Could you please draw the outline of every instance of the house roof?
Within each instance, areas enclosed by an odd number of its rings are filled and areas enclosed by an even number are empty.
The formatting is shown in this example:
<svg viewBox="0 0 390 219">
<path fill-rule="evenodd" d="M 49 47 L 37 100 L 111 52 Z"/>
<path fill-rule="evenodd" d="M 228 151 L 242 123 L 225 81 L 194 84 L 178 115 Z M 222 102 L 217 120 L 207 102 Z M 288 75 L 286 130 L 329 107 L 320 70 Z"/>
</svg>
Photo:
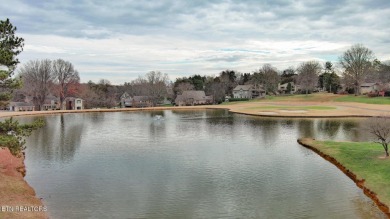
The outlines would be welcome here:
<svg viewBox="0 0 390 219">
<path fill-rule="evenodd" d="M 294 86 L 295 85 L 294 82 L 289 82 L 288 83 L 280 84 L 280 86 L 288 86 L 289 83 L 292 85 L 290 86 Z"/>
<path fill-rule="evenodd" d="M 251 84 L 247 85 L 238 85 L 232 90 L 237 91 L 238 91 L 242 89 L 243 90 L 249 90 L 253 88 L 253 85 L 249 85 Z"/>
<path fill-rule="evenodd" d="M 10 102 L 9 105 L 12 106 L 20 107 L 24 106 L 29 107 L 33 107 L 34 105 L 30 103 L 24 102 Z"/>
<path fill-rule="evenodd" d="M 363 83 L 359 86 L 364 87 L 369 87 L 379 84 L 377 83 Z"/>
<path fill-rule="evenodd" d="M 212 96 L 206 96 L 204 91 L 198 91 L 192 90 L 190 91 L 183 91 L 183 94 L 181 95 L 177 95 L 175 102 L 184 101 L 188 99 L 192 99 L 196 101 L 205 100 L 211 100 L 212 98 Z"/>
<path fill-rule="evenodd" d="M 54 96 L 49 96 L 45 98 L 44 104 L 51 104 L 51 101 L 58 102 L 59 102 L 59 98 L 58 98 Z"/>
<path fill-rule="evenodd" d="M 184 91 L 182 95 L 186 98 L 193 98 L 195 100 L 202 100 L 206 98 L 205 92 L 203 91 L 196 91 L 192 90 L 190 91 Z"/>
<path fill-rule="evenodd" d="M 82 98 L 72 97 L 66 97 L 65 100 L 70 101 L 68 100 L 72 101 L 77 100 L 82 100 Z"/>
<path fill-rule="evenodd" d="M 130 97 L 130 95 L 126 92 L 124 92 L 121 96 L 120 98 L 122 99 L 126 99 Z"/>
<path fill-rule="evenodd" d="M 175 102 L 184 101 L 185 99 L 183 95 L 177 95 L 176 100 L 175 98 Z"/>
<path fill-rule="evenodd" d="M 262 92 L 266 90 L 263 89 L 263 85 L 258 85 L 256 89 L 255 86 L 252 84 L 248 84 L 246 85 L 238 85 L 232 90 L 235 91 L 240 91 L 241 89 L 245 91 L 254 90 Z"/>
</svg>

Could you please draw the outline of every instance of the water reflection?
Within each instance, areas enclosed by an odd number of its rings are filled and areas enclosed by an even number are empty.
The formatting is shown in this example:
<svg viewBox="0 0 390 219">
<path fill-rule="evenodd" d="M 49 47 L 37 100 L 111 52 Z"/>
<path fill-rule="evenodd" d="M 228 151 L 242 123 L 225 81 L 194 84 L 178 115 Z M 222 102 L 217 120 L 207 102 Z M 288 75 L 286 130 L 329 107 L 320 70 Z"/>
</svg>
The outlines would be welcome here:
<svg viewBox="0 0 390 219">
<path fill-rule="evenodd" d="M 339 120 L 319 120 L 317 126 L 317 130 L 325 134 L 330 138 L 334 138 L 338 132 L 339 129 L 341 125 L 341 121 Z"/>
<path fill-rule="evenodd" d="M 42 117 L 46 125 L 42 128 L 34 132 L 34 134 L 27 139 L 29 145 L 33 145 L 39 150 L 34 150 L 35 152 L 39 152 L 39 154 L 34 154 L 37 156 L 43 156 L 43 160 L 58 160 L 63 162 L 67 162 L 73 159 L 77 149 L 80 147 L 80 143 L 82 138 L 82 134 L 84 125 L 83 120 L 79 119 L 80 115 L 67 115 L 65 120 L 64 115 L 54 116 Z M 26 119 L 21 119 L 23 123 L 24 122 L 32 122 L 31 118 Z M 24 120 L 30 120 L 28 121 L 23 121 Z"/>
<path fill-rule="evenodd" d="M 307 137 L 311 137 L 315 136 L 315 131 L 314 122 L 313 120 L 303 119 L 297 121 L 298 126 L 299 136 L 307 138 Z"/>
<path fill-rule="evenodd" d="M 311 137 L 321 139 L 352 140 L 356 138 L 353 128 L 359 126 L 360 120 L 322 119 L 274 119 L 232 114 L 225 110 L 181 110 L 176 111 L 100 113 L 94 114 L 69 114 L 45 117 L 47 126 L 35 133 L 28 139 L 26 164 L 29 169 L 26 178 L 48 205 L 51 214 L 56 218 L 246 218 L 309 218 L 313 217 L 338 218 L 369 218 L 383 215 L 351 180 L 331 164 L 307 149 L 298 145 L 295 140 L 300 137 Z M 163 116 L 161 120 L 154 119 L 156 115 Z"/>
</svg>

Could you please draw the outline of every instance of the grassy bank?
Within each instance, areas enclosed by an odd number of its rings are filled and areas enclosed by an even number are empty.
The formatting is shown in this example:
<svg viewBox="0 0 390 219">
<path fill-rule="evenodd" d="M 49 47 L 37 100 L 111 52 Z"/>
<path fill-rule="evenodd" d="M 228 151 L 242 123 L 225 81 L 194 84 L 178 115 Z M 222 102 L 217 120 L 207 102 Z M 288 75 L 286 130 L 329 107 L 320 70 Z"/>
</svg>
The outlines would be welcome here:
<svg viewBox="0 0 390 219">
<path fill-rule="evenodd" d="M 353 102 L 371 104 L 389 104 L 390 106 L 390 97 L 376 97 L 360 96 L 348 95 L 344 95 L 346 96 L 341 96 L 334 99 L 334 101 L 341 102 Z"/>
<path fill-rule="evenodd" d="M 332 101 L 339 102 L 351 102 L 371 104 L 390 104 L 390 97 L 369 97 L 365 95 L 358 96 L 350 95 L 342 95 L 326 93 L 315 93 L 307 95 L 303 94 L 290 95 L 268 96 L 262 99 L 254 99 L 247 101 L 232 102 L 222 103 L 228 105 L 240 103 L 245 102 L 257 102 L 255 101 L 264 102 L 270 101 L 275 102 L 283 102 L 287 101 L 287 102 L 291 101 L 300 102 L 334 102 Z"/>
<path fill-rule="evenodd" d="M 345 172 L 351 177 L 347 172 L 352 172 L 356 177 L 355 182 L 360 183 L 363 188 L 364 187 L 374 193 L 368 194 L 369 192 L 365 191 L 366 195 L 372 196 L 375 202 L 375 196 L 385 205 L 390 206 L 390 158 L 383 159 L 384 151 L 380 144 L 367 142 L 344 142 L 322 141 L 318 141 L 310 139 L 300 139 L 301 143 L 318 150 L 320 155 L 331 161 L 328 156 L 332 157 L 340 164 L 345 167 L 346 171 L 342 169 L 339 165 L 334 162 L 332 162 Z"/>
</svg>

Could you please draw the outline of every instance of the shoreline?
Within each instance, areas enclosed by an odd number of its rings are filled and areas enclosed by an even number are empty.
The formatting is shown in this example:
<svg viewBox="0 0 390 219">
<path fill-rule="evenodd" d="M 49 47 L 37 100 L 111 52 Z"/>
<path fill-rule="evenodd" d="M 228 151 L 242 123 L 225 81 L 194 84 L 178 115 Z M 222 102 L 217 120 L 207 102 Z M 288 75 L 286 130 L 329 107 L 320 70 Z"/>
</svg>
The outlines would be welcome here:
<svg viewBox="0 0 390 219">
<path fill-rule="evenodd" d="M 230 112 L 245 115 L 265 117 L 276 118 L 364 118 L 371 117 L 383 114 L 382 106 L 374 106 L 370 105 L 371 109 L 363 108 L 362 110 L 362 105 L 368 105 L 366 104 L 362 104 L 350 103 L 349 106 L 359 110 L 352 111 L 345 112 L 345 105 L 339 106 L 334 110 L 330 110 L 326 111 L 322 110 L 315 110 L 302 113 L 295 113 L 287 112 L 275 114 L 259 114 L 258 110 L 247 110 L 251 107 L 256 106 L 278 105 L 279 104 L 287 105 L 285 102 L 246 102 L 244 103 L 240 103 L 228 105 L 211 105 L 189 106 L 150 107 L 142 108 L 126 108 L 104 109 L 67 110 L 43 111 L 32 111 L 16 112 L 4 111 L 0 112 L 0 118 L 4 118 L 26 116 L 46 116 L 71 113 L 95 113 L 118 112 L 156 111 L 161 110 L 207 110 L 224 109 Z M 362 182 L 357 179 L 355 175 L 344 168 L 344 171 L 341 164 L 339 164 L 342 171 L 348 175 L 351 179 L 355 181 L 358 186 L 363 189 L 365 194 L 370 197 L 390 219 L 389 207 L 378 200 L 375 193 L 364 187 L 364 179 Z M 43 206 L 42 200 L 37 197 L 35 191 L 27 182 L 24 178 L 25 172 L 25 168 L 23 160 L 22 161 L 23 168 L 20 168 L 21 172 L 15 169 L 21 176 L 13 179 L 15 182 L 24 184 L 23 188 L 29 191 L 38 203 Z M 316 102 L 300 103 L 289 102 L 288 105 L 294 105 L 294 104 L 303 106 L 312 105 L 338 105 L 333 102 L 326 104 Z M 321 152 L 314 148 L 310 148 L 310 146 L 304 146 L 311 149 L 327 160 L 325 154 L 321 155 Z M 36 217 L 35 213 L 32 218 L 47 218 L 48 213 L 44 211 L 44 216 Z M 4 158 L 2 161 L 0 153 L 0 170 L 4 165 Z M 1 216 L 10 212 L 0 211 L 0 216 Z M 268 110 L 262 112 L 274 112 L 278 110 Z M 3 178 L 4 174 L 0 171 L 0 176 Z M 4 203 L 0 202 L 0 207 Z M 28 216 L 23 215 L 23 217 L 28 218 Z"/>
<path fill-rule="evenodd" d="M 49 115 L 68 113 L 93 113 L 116 112 L 150 111 L 163 110 L 187 110 L 222 109 L 230 110 L 229 112 L 246 115 L 255 116 L 276 118 L 354 118 L 366 118 L 383 115 L 384 114 L 390 114 L 389 106 L 385 105 L 380 105 L 357 103 L 320 102 L 298 102 L 292 101 L 287 103 L 280 101 L 276 102 L 268 101 L 266 102 L 261 101 L 257 102 L 246 102 L 228 105 L 208 105 L 186 106 L 169 106 L 137 108 L 125 108 L 103 109 L 66 110 L 38 111 L 24 111 L 20 112 L 0 111 L 0 118 L 26 116 Z M 304 110 L 300 111 L 273 109 L 262 108 L 268 106 L 299 106 L 303 107 L 318 106 L 332 106 L 336 109 L 326 110 Z"/>
<path fill-rule="evenodd" d="M 352 172 L 343 165 L 333 157 L 327 154 L 326 154 L 310 144 L 308 141 L 312 139 L 304 138 L 300 138 L 296 141 L 301 145 L 309 149 L 316 153 L 320 156 L 334 165 L 352 180 L 353 180 L 358 187 L 362 189 L 364 194 L 368 197 L 374 201 L 374 202 L 383 213 L 387 215 L 388 218 L 390 218 L 390 209 L 388 205 L 379 200 L 376 193 L 374 192 L 369 188 L 365 186 L 365 179 L 359 179 L 356 175 L 356 174 Z"/>
</svg>

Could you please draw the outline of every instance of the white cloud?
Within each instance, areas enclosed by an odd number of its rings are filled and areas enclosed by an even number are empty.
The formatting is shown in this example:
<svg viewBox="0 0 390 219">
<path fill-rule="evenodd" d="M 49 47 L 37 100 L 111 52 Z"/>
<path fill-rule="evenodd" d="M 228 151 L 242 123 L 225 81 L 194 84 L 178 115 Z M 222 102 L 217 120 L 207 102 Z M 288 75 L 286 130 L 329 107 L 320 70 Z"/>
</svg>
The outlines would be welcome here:
<svg viewBox="0 0 390 219">
<path fill-rule="evenodd" d="M 352 44 L 361 43 L 374 51 L 379 59 L 389 59 L 389 44 L 388 35 L 390 31 L 389 22 L 390 4 L 387 0 L 350 2 L 351 1 L 328 1 L 320 0 L 308 2 L 302 1 L 240 1 L 236 0 L 188 1 L 179 1 L 163 0 L 155 3 L 126 0 L 117 3 L 88 1 L 62 1 L 36 2 L 13 0 L 0 5 L 0 13 L 9 18 L 18 29 L 17 33 L 25 39 L 25 51 L 19 56 L 23 64 L 31 59 L 49 58 L 54 59 L 61 58 L 71 61 L 80 73 L 82 81 L 97 80 L 104 77 L 116 84 L 131 80 L 152 70 L 159 70 L 175 77 L 196 74 L 216 74 L 227 68 L 250 73 L 265 63 L 271 63 L 281 70 L 311 59 L 337 61 L 337 57 Z"/>
</svg>

